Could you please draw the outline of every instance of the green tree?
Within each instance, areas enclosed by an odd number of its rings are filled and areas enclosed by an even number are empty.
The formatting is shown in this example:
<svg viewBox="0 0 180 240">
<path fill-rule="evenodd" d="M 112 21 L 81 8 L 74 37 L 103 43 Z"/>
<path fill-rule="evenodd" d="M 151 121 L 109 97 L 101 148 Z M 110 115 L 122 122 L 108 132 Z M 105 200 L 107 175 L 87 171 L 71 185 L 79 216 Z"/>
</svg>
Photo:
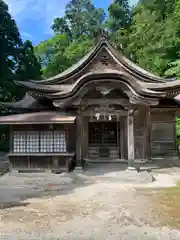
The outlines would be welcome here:
<svg viewBox="0 0 180 240">
<path fill-rule="evenodd" d="M 39 61 L 41 64 L 44 76 L 47 77 L 55 75 L 63 71 L 68 67 L 70 66 L 70 63 L 66 55 L 64 54 L 65 50 L 69 45 L 69 37 L 65 34 L 56 34 L 55 36 L 47 40 L 42 42 L 34 48 Z"/>
<path fill-rule="evenodd" d="M 40 43 L 36 48 L 36 54 L 43 67 L 43 75 L 47 77 L 57 74 L 62 71 L 66 69 L 75 63 L 87 53 L 95 43 L 95 39 L 102 33 L 104 26 L 104 22 L 106 16 L 103 9 L 97 8 L 92 4 L 90 0 L 72 0 L 67 5 L 65 9 L 65 14 L 63 18 L 55 18 L 52 28 L 56 34 L 52 38 Z"/>
<path fill-rule="evenodd" d="M 72 35 L 70 27 L 68 25 L 68 23 L 67 23 L 65 18 L 55 18 L 53 23 L 52 28 L 57 35 L 57 33 L 60 34 L 65 34 L 70 38 L 68 39 L 72 39 Z"/>
<path fill-rule="evenodd" d="M 133 12 L 132 22 L 131 29 L 129 37 L 130 41 L 128 46 L 129 50 L 128 51 L 132 53 L 133 60 L 139 64 L 142 67 L 159 75 L 163 76 L 165 71 L 168 67 L 169 62 L 173 61 L 177 57 L 175 48 L 173 47 L 174 43 L 174 31 L 172 17 L 174 14 L 175 9 L 175 5 L 174 0 L 166 1 L 157 0 L 149 1 L 141 0 L 134 9 Z"/>
<path fill-rule="evenodd" d="M 4 1 L 0 0 L 0 101 L 11 101 L 18 98 L 19 94 L 20 95 L 12 80 L 15 78 L 16 74 L 20 61 L 19 57 L 20 55 L 20 48 L 22 45 L 22 43 L 18 29 L 15 22 L 12 18 L 8 11 L 8 6 Z M 0 151 L 8 151 L 9 144 L 8 137 L 8 128 L 0 125 Z M 1 109 L 0 114 L 3 115 L 8 113 L 8 109 Z"/>
<path fill-rule="evenodd" d="M 3 100 L 10 100 L 13 98 L 12 93 L 15 93 L 14 88 L 14 84 L 12 83 L 12 79 L 13 79 L 16 73 L 16 71 L 19 65 L 20 48 L 22 45 L 22 43 L 18 29 L 15 22 L 11 17 L 11 16 L 8 11 L 8 7 L 6 3 L 4 1 L 0 0 L 0 80 L 1 78 L 0 87 L 0 101 Z"/>
<path fill-rule="evenodd" d="M 180 78 L 180 23 L 179 25 L 180 19 L 180 0 L 177 0 L 176 3 L 174 12 L 170 20 L 169 21 L 169 25 L 166 30 L 166 44 L 168 47 L 168 52 L 170 56 L 171 54 L 171 58 L 168 64 L 168 66 L 165 72 L 165 75 L 169 77 L 175 77 Z"/>
<path fill-rule="evenodd" d="M 18 70 L 16 72 L 16 77 L 17 77 L 22 80 L 35 79 L 40 79 L 41 77 L 41 66 L 37 59 L 34 52 L 34 48 L 31 42 L 32 41 L 26 40 L 23 44 L 21 48 L 19 59 L 20 61 Z"/>
<path fill-rule="evenodd" d="M 69 62 L 70 65 L 74 64 L 79 60 L 86 54 L 90 51 L 95 44 L 95 42 L 94 40 L 89 38 L 88 35 L 87 36 L 83 36 L 76 41 L 71 42 L 67 48 L 65 50 L 64 54 L 67 58 Z"/>
<path fill-rule="evenodd" d="M 111 3 L 108 9 L 108 14 L 109 14 L 107 22 L 107 26 L 109 31 L 111 32 L 115 32 L 121 29 L 125 29 L 129 27 L 131 23 L 131 10 L 129 5 L 128 0 L 114 0 L 112 4 Z"/>
<path fill-rule="evenodd" d="M 100 8 L 95 8 L 95 7 L 91 2 L 90 0 L 72 0 L 66 5 L 65 12 L 65 16 L 62 18 L 56 18 L 52 27 L 53 28 L 55 32 L 68 34 L 69 37 L 70 35 L 71 40 L 75 40 L 82 36 L 83 35 L 88 35 L 94 37 L 98 35 L 102 30 L 106 15 L 105 14 L 104 10 Z"/>
<path fill-rule="evenodd" d="M 116 47 L 122 52 L 126 55 L 129 56 L 128 48 L 127 47 L 129 43 L 129 32 L 131 24 L 132 16 L 132 10 L 129 5 L 128 0 L 116 0 L 111 4 L 109 5 L 108 12 L 108 17 L 106 22 L 106 26 L 110 37 L 111 42 L 115 43 Z"/>
</svg>

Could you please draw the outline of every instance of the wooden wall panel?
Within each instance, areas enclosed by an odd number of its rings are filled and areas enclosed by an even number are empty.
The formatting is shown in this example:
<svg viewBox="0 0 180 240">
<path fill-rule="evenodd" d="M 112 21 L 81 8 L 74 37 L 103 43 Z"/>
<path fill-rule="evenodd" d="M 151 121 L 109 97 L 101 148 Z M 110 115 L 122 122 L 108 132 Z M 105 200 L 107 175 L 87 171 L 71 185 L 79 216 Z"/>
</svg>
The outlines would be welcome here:
<svg viewBox="0 0 180 240">
<path fill-rule="evenodd" d="M 67 124 L 66 123 L 65 128 L 67 132 L 67 139 L 68 145 L 67 143 L 68 147 L 68 152 L 75 152 L 76 150 L 76 125 L 74 124 Z"/>
<path fill-rule="evenodd" d="M 161 112 L 157 113 L 152 111 L 151 116 L 151 158 L 162 158 L 177 157 L 176 136 L 176 125 L 175 114 L 172 112 Z"/>
</svg>

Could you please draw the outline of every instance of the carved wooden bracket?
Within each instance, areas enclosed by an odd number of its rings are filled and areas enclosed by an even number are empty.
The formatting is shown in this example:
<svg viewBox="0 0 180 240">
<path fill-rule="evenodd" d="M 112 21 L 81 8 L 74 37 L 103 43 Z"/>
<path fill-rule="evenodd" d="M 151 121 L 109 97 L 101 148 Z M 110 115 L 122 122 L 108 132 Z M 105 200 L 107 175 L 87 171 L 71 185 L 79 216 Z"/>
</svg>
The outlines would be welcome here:
<svg viewBox="0 0 180 240">
<path fill-rule="evenodd" d="M 56 107 L 63 108 L 61 107 L 65 107 L 66 103 L 66 101 L 53 101 L 53 105 Z"/>
<path fill-rule="evenodd" d="M 42 98 L 47 99 L 47 96 L 45 94 L 36 92 L 34 91 L 29 91 L 28 94 L 33 97 L 36 98 Z"/>
<path fill-rule="evenodd" d="M 130 98 L 130 103 L 133 104 L 146 105 L 150 105 L 155 106 L 159 104 L 159 100 L 157 99 L 151 99 L 143 97 L 138 96 L 136 95 L 132 95 Z"/>
<path fill-rule="evenodd" d="M 128 110 L 128 115 L 130 116 L 134 116 L 134 114 L 138 111 L 139 107 L 134 107 L 136 108 L 132 108 Z"/>
</svg>

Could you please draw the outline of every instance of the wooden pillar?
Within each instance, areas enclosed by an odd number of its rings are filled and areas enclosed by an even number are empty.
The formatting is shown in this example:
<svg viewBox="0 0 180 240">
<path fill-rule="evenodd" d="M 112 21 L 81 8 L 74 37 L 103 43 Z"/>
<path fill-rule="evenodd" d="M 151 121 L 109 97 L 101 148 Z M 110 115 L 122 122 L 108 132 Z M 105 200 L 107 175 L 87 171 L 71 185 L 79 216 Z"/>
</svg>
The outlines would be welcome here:
<svg viewBox="0 0 180 240">
<path fill-rule="evenodd" d="M 9 127 L 9 153 L 13 153 L 14 149 L 13 150 L 14 146 L 14 142 L 13 129 L 12 125 L 11 124 Z M 13 161 L 13 157 L 11 161 L 11 159 L 9 156 L 8 159 L 10 163 L 10 172 L 14 166 Z"/>
<path fill-rule="evenodd" d="M 121 141 L 120 135 L 121 135 L 120 129 L 121 127 L 120 123 L 119 116 L 117 116 L 116 123 L 116 127 L 117 135 L 116 133 L 117 141 L 117 145 L 118 153 L 117 158 L 120 159 L 121 159 L 121 145 L 120 141 Z"/>
<path fill-rule="evenodd" d="M 128 113 L 127 120 L 127 142 L 128 158 L 128 163 L 129 167 L 133 167 L 132 166 L 134 159 L 134 118 L 133 113 L 132 115 L 129 111 Z"/>
<path fill-rule="evenodd" d="M 83 152 L 82 156 L 83 155 L 82 157 L 83 159 L 87 157 L 88 155 L 88 118 L 87 116 L 83 116 Z"/>
<path fill-rule="evenodd" d="M 120 157 L 121 159 L 125 159 L 125 155 L 124 151 L 125 147 L 125 119 L 124 117 L 120 117 Z"/>
<path fill-rule="evenodd" d="M 176 121 L 177 115 L 176 117 L 176 113 L 174 110 L 173 123 L 173 130 L 174 142 L 175 154 L 175 158 L 178 159 L 179 159 L 179 151 L 177 143 L 176 127 Z"/>
<path fill-rule="evenodd" d="M 13 129 L 11 124 L 9 127 L 9 146 L 10 144 L 9 151 L 11 153 L 13 153 L 13 145 L 14 147 L 13 138 Z"/>
<path fill-rule="evenodd" d="M 76 169 L 80 170 L 78 169 L 81 168 L 82 170 L 82 129 L 83 131 L 82 126 L 83 128 L 82 123 L 82 119 L 81 115 L 78 115 L 76 119 Z M 80 114 L 79 112 L 78 114 Z"/>
</svg>

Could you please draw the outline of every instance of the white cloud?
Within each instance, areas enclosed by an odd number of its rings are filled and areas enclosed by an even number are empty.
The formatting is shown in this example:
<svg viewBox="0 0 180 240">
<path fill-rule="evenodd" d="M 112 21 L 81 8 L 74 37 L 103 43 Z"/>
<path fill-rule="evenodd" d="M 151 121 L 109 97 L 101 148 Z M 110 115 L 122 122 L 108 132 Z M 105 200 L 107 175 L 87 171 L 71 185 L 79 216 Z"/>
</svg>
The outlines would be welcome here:
<svg viewBox="0 0 180 240">
<path fill-rule="evenodd" d="M 21 35 L 23 38 L 24 39 L 28 39 L 32 41 L 33 39 L 33 35 L 27 32 L 24 32 L 24 30 L 21 34 Z"/>
<path fill-rule="evenodd" d="M 45 32 L 50 31 L 50 27 L 52 24 L 53 20 L 55 17 L 63 15 L 65 7 L 66 3 L 67 5 L 68 0 L 60 0 L 62 1 L 56 0 L 50 0 L 52 1 L 46 0 L 7 0 L 9 8 L 9 10 L 12 16 L 16 19 L 19 24 L 22 24 L 26 19 L 30 19 L 34 21 L 43 21 L 44 27 Z"/>
<path fill-rule="evenodd" d="M 13 16 L 16 16 L 24 10 L 28 3 L 28 1 L 18 0 L 6 0 L 6 1 L 8 4 L 10 12 Z"/>
<path fill-rule="evenodd" d="M 51 28 L 54 18 L 57 17 L 63 16 L 66 4 L 71 0 L 3 0 L 8 3 L 9 9 L 10 12 L 12 16 L 16 21 L 18 27 L 23 38 L 24 39 L 29 39 L 36 43 L 44 39 L 47 39 L 53 32 Z M 98 2 L 98 6 L 102 5 L 100 6 L 106 5 L 107 1 L 108 1 L 108 5 L 112 0 L 104 0 L 104 2 L 100 0 L 93 0 L 94 4 Z M 136 2 L 138 0 L 130 0 L 131 4 Z"/>
</svg>

